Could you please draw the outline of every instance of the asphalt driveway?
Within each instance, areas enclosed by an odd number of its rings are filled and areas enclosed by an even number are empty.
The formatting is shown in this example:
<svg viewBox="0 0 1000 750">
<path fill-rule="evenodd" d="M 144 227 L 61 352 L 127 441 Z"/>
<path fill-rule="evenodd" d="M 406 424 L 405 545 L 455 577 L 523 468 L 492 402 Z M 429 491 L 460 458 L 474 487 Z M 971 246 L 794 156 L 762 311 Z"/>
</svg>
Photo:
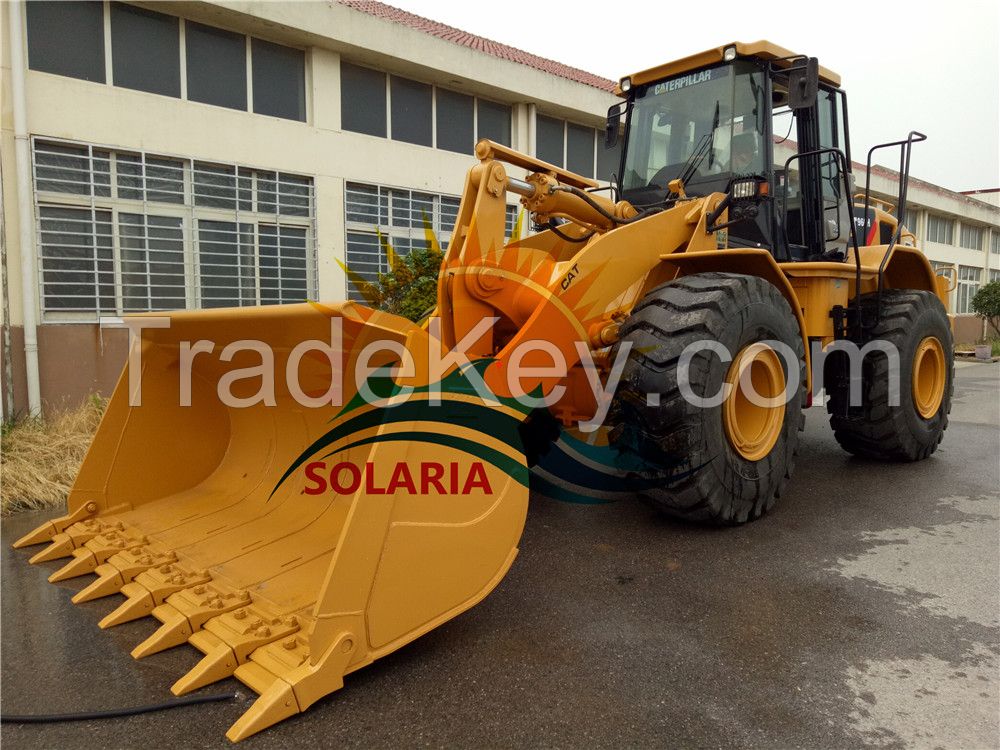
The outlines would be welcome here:
<svg viewBox="0 0 1000 750">
<path fill-rule="evenodd" d="M 636 501 L 577 506 L 534 497 L 518 559 L 505 581 L 482 604 L 405 648 L 346 679 L 346 687 L 300 715 L 246 741 L 243 747 L 538 746 L 832 747 L 879 746 L 992 748 L 1000 745 L 1000 366 L 960 362 L 951 424 L 939 453 L 919 464 L 881 465 L 849 457 L 836 446 L 821 408 L 809 410 L 796 475 L 773 513 L 758 523 L 727 531 L 661 520 Z M 186 645 L 135 662 L 128 652 L 156 628 L 149 618 L 101 632 L 96 622 L 119 602 L 117 597 L 75 606 L 68 600 L 89 578 L 49 585 L 45 578 L 63 562 L 29 566 L 30 550 L 10 550 L 10 542 L 48 516 L 34 512 L 4 519 L 2 533 L 2 702 L 4 714 L 75 711 L 151 703 L 169 698 L 169 686 L 201 656 Z M 0 738 L 10 748 L 227 747 L 224 731 L 254 700 L 250 691 L 232 679 L 202 692 L 237 691 L 238 700 L 116 720 L 40 725 L 4 724 Z"/>
</svg>

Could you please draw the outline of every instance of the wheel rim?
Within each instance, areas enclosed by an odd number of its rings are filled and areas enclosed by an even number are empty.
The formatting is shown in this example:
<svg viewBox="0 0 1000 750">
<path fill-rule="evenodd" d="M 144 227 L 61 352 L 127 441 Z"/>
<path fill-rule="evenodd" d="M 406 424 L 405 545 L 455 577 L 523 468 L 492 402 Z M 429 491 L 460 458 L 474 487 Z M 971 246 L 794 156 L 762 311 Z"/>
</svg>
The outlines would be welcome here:
<svg viewBox="0 0 1000 750">
<path fill-rule="evenodd" d="M 757 461 L 769 454 L 777 441 L 783 425 L 785 410 L 784 394 L 786 383 L 779 356 L 772 348 L 759 342 L 749 345 L 741 350 L 730 367 L 726 377 L 726 383 L 731 386 L 722 410 L 724 430 L 731 447 L 744 458 L 750 461 Z M 750 396 L 743 383 L 750 385 L 757 397 Z M 777 402 L 772 404 L 761 404 L 762 400 Z"/>
<path fill-rule="evenodd" d="M 914 405 L 922 418 L 929 419 L 937 413 L 943 399 L 946 379 L 944 350 L 940 342 L 936 337 L 925 337 L 918 346 L 913 360 L 912 379 L 912 392 Z"/>
</svg>

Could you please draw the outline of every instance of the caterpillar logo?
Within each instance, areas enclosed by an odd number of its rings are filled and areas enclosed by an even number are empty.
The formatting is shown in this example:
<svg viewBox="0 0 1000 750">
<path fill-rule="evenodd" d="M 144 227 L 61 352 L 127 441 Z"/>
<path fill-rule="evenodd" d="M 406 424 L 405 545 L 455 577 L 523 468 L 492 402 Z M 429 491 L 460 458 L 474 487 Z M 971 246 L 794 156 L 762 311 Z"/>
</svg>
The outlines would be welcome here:
<svg viewBox="0 0 1000 750">
<path fill-rule="evenodd" d="M 422 462 L 412 467 L 405 462 L 397 462 L 393 468 L 388 482 L 383 487 L 377 482 L 374 462 L 367 462 L 362 466 L 349 462 L 337 462 L 328 471 L 326 462 L 318 461 L 306 464 L 305 471 L 307 483 L 303 491 L 306 495 L 319 495 L 329 491 L 344 495 L 352 495 L 363 487 L 368 495 L 393 495 L 400 493 L 415 495 L 469 495 L 477 491 L 484 494 L 493 494 L 492 488 L 483 463 L 476 460 L 464 471 L 457 461 L 446 464 L 435 462 Z"/>
<path fill-rule="evenodd" d="M 718 73 L 724 73 L 729 70 L 724 68 L 719 70 L 706 70 L 689 74 L 664 82 L 655 85 L 653 93 L 655 95 L 710 81 L 713 79 L 713 72 Z"/>
<path fill-rule="evenodd" d="M 570 270 L 563 279 L 561 283 L 561 288 L 564 290 L 569 289 L 568 288 L 572 282 L 579 274 L 578 264 L 574 264 Z"/>
</svg>

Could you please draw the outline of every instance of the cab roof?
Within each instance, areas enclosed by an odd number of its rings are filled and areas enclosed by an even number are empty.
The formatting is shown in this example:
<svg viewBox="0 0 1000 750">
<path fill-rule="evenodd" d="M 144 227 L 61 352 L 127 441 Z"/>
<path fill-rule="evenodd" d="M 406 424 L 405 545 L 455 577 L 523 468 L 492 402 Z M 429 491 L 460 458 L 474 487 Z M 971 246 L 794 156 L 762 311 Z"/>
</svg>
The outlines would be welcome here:
<svg viewBox="0 0 1000 750">
<path fill-rule="evenodd" d="M 724 61 L 724 50 L 729 47 L 736 47 L 737 57 L 755 57 L 765 60 L 775 60 L 783 58 L 796 57 L 795 53 L 765 40 L 752 42 L 733 42 L 635 73 L 630 76 L 633 87 L 675 76 Z M 842 79 L 838 74 L 820 65 L 819 71 L 820 81 L 839 88 Z M 624 95 L 618 84 L 615 88 L 615 93 L 620 96 Z"/>
</svg>

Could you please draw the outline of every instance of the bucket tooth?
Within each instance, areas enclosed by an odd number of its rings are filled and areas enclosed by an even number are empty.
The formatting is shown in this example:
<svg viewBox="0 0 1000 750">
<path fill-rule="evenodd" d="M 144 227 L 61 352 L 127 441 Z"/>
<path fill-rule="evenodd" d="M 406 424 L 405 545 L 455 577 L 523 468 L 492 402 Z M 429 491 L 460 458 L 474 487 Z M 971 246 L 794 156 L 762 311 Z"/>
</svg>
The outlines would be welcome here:
<svg viewBox="0 0 1000 750">
<path fill-rule="evenodd" d="M 71 600 L 74 604 L 78 604 L 111 595 L 119 592 L 126 582 L 117 568 L 107 563 L 97 567 L 95 571 L 98 578 L 76 593 Z"/>
<path fill-rule="evenodd" d="M 111 523 L 98 519 L 86 519 L 69 525 L 64 531 L 55 534 L 52 538 L 50 546 L 30 558 L 29 562 L 34 563 L 48 561 L 70 556 L 75 550 L 80 548 L 99 535 L 109 534 L 113 537 L 121 535 L 126 529 L 121 522 Z"/>
<path fill-rule="evenodd" d="M 35 545 L 50 541 L 59 532 L 50 520 L 42 524 L 13 543 L 13 548 L 21 548 Z"/>
<path fill-rule="evenodd" d="M 152 544 L 128 548 L 111 556 L 106 563 L 99 564 L 94 571 L 99 577 L 71 598 L 74 603 L 81 603 L 117 593 L 124 585 L 134 580 L 137 575 L 154 567 L 160 567 L 177 562 L 176 553 L 158 551 Z"/>
<path fill-rule="evenodd" d="M 309 661 L 309 650 L 305 639 L 294 634 L 290 636 L 268 644 L 254 651 L 246 662 L 236 669 L 234 676 L 252 690 L 262 696 L 271 690 L 275 682 L 282 682 L 282 677 L 290 675 Z"/>
<path fill-rule="evenodd" d="M 71 538 L 65 532 L 54 535 L 49 546 L 34 554 L 29 560 L 29 564 L 36 564 L 64 558 L 69 556 L 73 553 L 74 548 Z"/>
<path fill-rule="evenodd" d="M 73 550 L 73 558 L 64 566 L 49 576 L 48 581 L 53 583 L 85 575 L 94 571 L 98 564 L 93 552 L 85 548 Z"/>
<path fill-rule="evenodd" d="M 314 662 L 310 657 L 309 647 L 302 640 L 294 635 L 269 644 L 255 651 L 251 656 L 251 661 L 237 669 L 235 676 L 260 694 L 259 698 L 227 732 L 227 738 L 236 742 L 308 708 L 318 699 L 343 687 L 343 677 L 357 649 L 357 637 L 346 630 L 340 634 L 322 656 Z"/>
<path fill-rule="evenodd" d="M 145 547 L 148 543 L 148 539 L 144 536 L 119 524 L 117 527 L 105 529 L 88 540 L 84 546 L 91 552 L 95 561 L 94 567 L 105 562 L 111 557 L 126 550 Z"/>
<path fill-rule="evenodd" d="M 137 659 L 183 644 L 192 633 L 190 624 L 185 616 L 170 604 L 164 604 L 154 608 L 152 614 L 163 624 L 151 635 L 132 650 L 131 655 Z"/>
<path fill-rule="evenodd" d="M 189 642 L 207 655 L 170 689 L 177 696 L 232 675 L 239 665 L 246 663 L 251 653 L 269 643 L 292 635 L 301 627 L 295 616 L 270 617 L 257 606 L 242 607 L 206 621 L 203 629 L 191 636 Z"/>
<path fill-rule="evenodd" d="M 195 667 L 175 682 L 170 691 L 175 695 L 180 696 L 231 676 L 238 666 L 235 655 L 231 647 L 209 631 L 202 630 L 193 634 L 188 640 L 205 654 Z"/>
<path fill-rule="evenodd" d="M 300 712 L 301 712 L 293 688 L 281 679 L 276 679 L 271 685 L 231 727 L 226 733 L 226 737 L 233 742 L 238 742 Z"/>
<path fill-rule="evenodd" d="M 210 574 L 204 570 L 191 572 L 176 563 L 169 563 L 140 572 L 132 582 L 126 583 L 120 591 L 129 599 L 99 623 L 100 627 L 105 628 L 149 615 L 172 594 L 189 587 L 207 583 L 211 580 Z"/>
<path fill-rule="evenodd" d="M 98 512 L 98 505 L 92 501 L 82 505 L 73 512 L 58 518 L 45 522 L 13 543 L 13 548 L 21 548 L 50 541 L 58 534 L 62 532 L 68 527 L 84 519 L 88 518 Z"/>
<path fill-rule="evenodd" d="M 144 617 L 150 614 L 155 606 L 151 593 L 139 583 L 131 582 L 122 586 L 121 593 L 128 598 L 119 607 L 99 621 L 99 627 L 104 629 Z"/>
<path fill-rule="evenodd" d="M 164 624 L 131 652 L 136 659 L 183 644 L 195 631 L 200 630 L 207 621 L 219 615 L 250 604 L 251 598 L 249 592 L 211 584 L 201 584 L 173 593 L 165 603 L 155 608 L 151 614 Z"/>
</svg>

